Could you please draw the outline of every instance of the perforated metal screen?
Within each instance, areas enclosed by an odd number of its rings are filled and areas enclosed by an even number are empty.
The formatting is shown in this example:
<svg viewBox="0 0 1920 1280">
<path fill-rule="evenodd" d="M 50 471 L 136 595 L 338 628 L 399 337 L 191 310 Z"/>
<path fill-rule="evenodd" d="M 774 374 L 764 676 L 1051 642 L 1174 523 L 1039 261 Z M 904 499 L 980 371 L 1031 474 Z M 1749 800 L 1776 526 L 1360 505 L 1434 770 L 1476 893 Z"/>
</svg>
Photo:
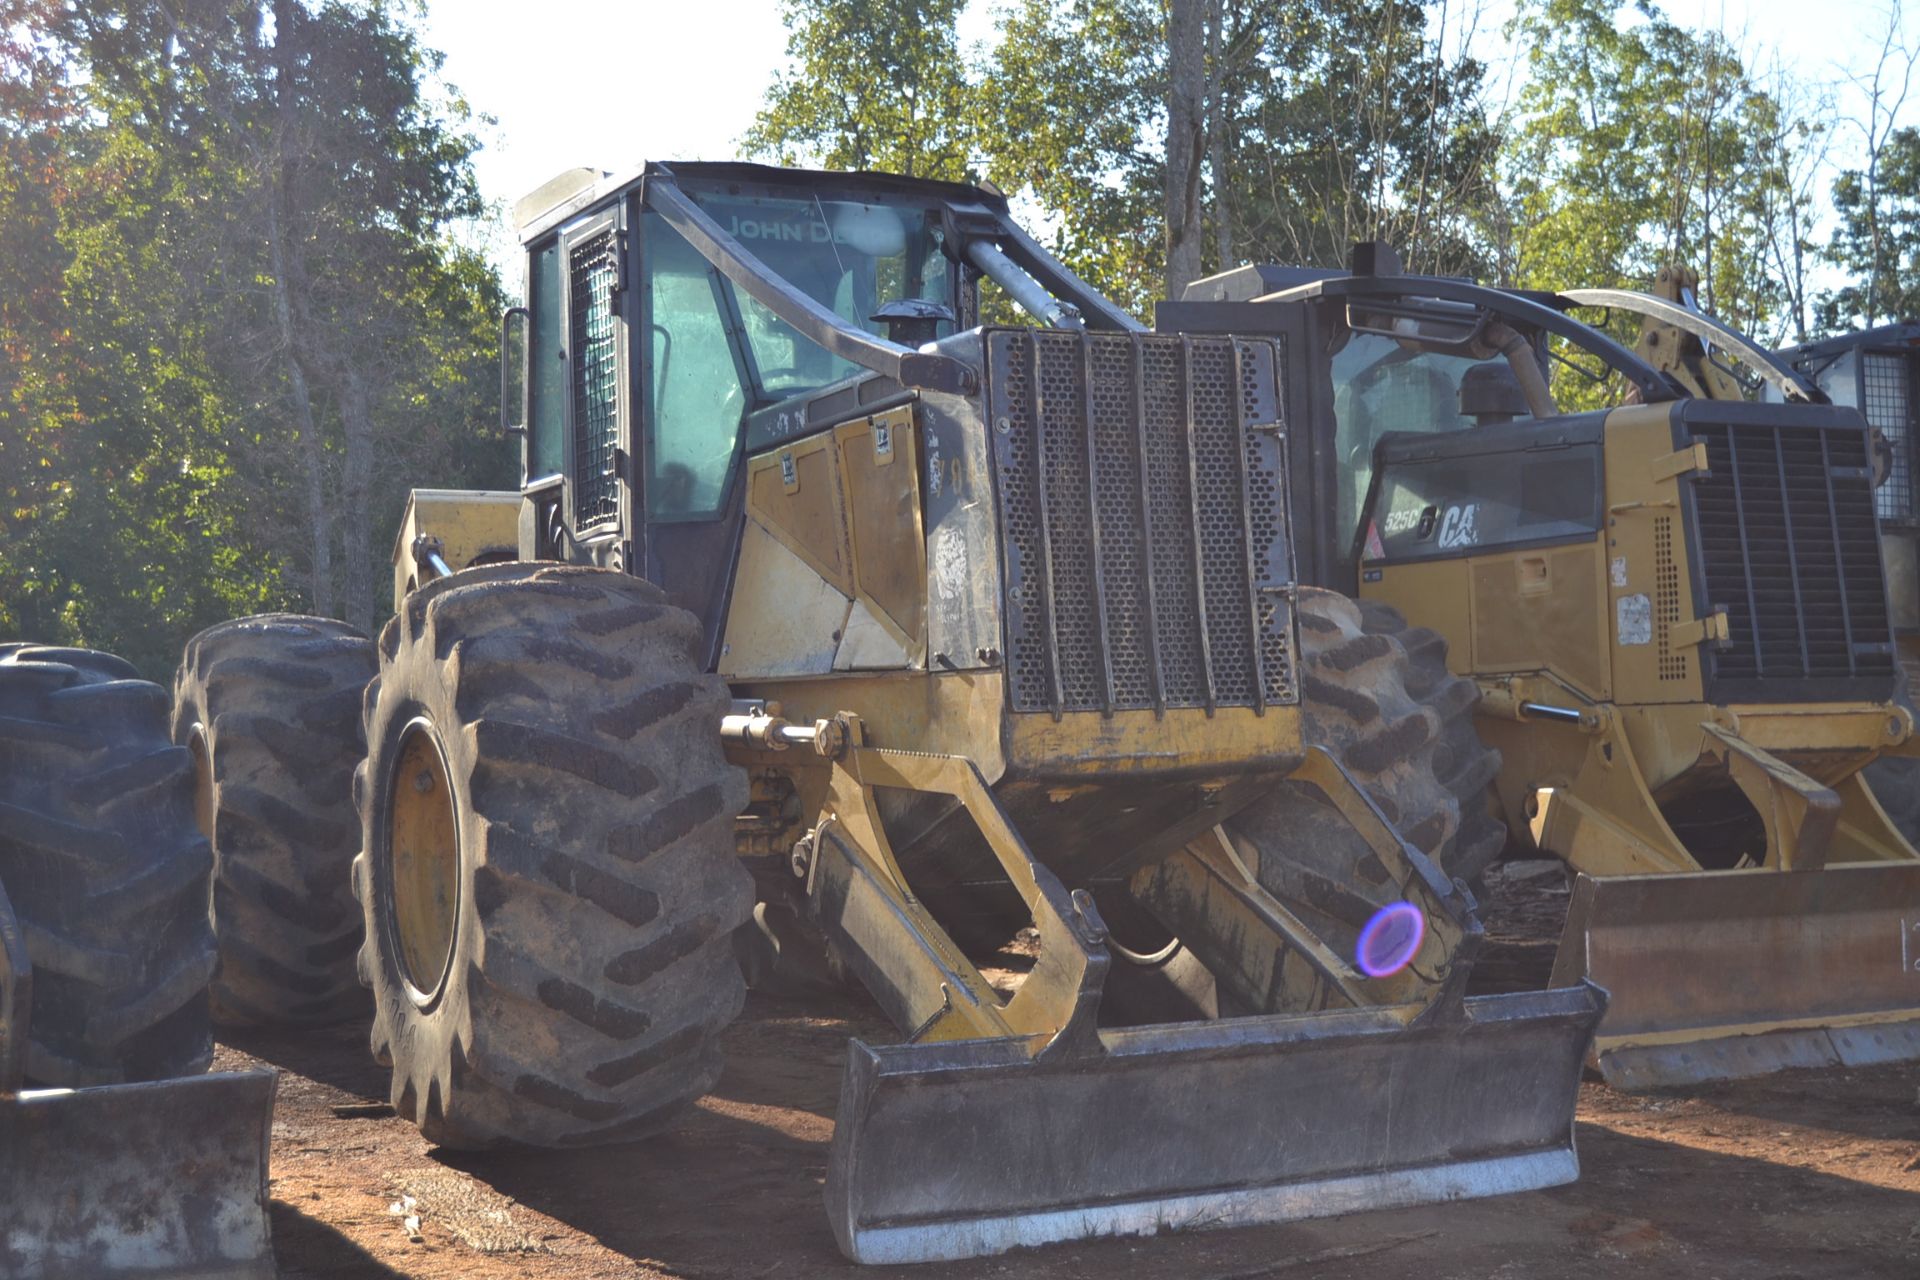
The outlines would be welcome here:
<svg viewBox="0 0 1920 1280">
<path fill-rule="evenodd" d="M 611 229 L 573 245 L 569 253 L 573 430 L 573 478 L 577 526 L 583 529 L 605 523 L 616 518 L 616 483 L 611 466 L 617 441 L 617 362 L 613 302 L 618 270 L 615 234 Z"/>
<path fill-rule="evenodd" d="M 1260 705 L 1296 700 L 1291 650 L 1293 586 L 1286 525 L 1276 347 L 1266 341 L 997 330 L 988 332 L 990 391 L 1008 568 L 1008 664 L 1015 710 L 1097 710 Z"/>
<path fill-rule="evenodd" d="M 1879 430 L 1891 446 L 1891 466 L 1885 483 L 1876 492 L 1876 508 L 1880 518 L 1910 522 L 1916 516 L 1913 478 L 1910 382 L 1910 357 L 1904 353 L 1866 352 L 1862 354 L 1861 409 L 1869 424 Z"/>
</svg>

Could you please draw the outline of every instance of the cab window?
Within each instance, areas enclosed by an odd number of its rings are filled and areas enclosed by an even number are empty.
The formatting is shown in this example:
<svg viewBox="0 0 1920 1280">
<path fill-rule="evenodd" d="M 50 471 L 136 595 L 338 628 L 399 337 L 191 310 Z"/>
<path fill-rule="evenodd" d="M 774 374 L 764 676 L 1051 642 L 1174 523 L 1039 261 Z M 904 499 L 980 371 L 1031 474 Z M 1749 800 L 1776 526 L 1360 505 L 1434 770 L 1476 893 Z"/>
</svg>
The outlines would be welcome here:
<svg viewBox="0 0 1920 1280">
<path fill-rule="evenodd" d="M 556 238 L 532 253 L 529 260 L 528 305 L 532 318 L 528 353 L 531 407 L 526 479 L 530 482 L 560 473 L 564 465 L 564 402 L 567 368 L 561 333 L 561 283 L 559 245 Z"/>
<path fill-rule="evenodd" d="M 811 198 L 737 196 L 693 193 L 695 199 L 730 235 L 798 289 L 851 324 L 883 336 L 883 326 L 870 318 L 881 304 L 909 297 L 953 304 L 949 265 L 942 251 L 937 213 L 919 205 Z M 858 367 L 810 342 L 752 298 L 728 285 L 743 326 L 749 375 L 759 408 L 859 373 Z"/>
<path fill-rule="evenodd" d="M 748 404 L 738 353 L 730 335 L 723 282 L 718 272 L 658 216 L 649 212 L 643 219 L 643 253 L 648 343 L 646 403 L 648 480 L 645 498 L 649 520 L 658 522 L 708 518 L 720 512 Z"/>
<path fill-rule="evenodd" d="M 1506 364 L 1497 356 L 1490 362 L 1463 356 L 1424 351 L 1380 334 L 1354 333 L 1332 361 L 1339 475 L 1335 526 L 1345 534 L 1353 532 L 1371 477 L 1373 448 L 1380 437 L 1389 432 L 1448 432 L 1475 426 L 1474 420 L 1460 413 L 1460 384 L 1469 369 L 1482 363 Z"/>
<path fill-rule="evenodd" d="M 647 519 L 662 522 L 710 519 L 722 512 L 748 412 L 856 375 L 861 369 L 810 341 L 724 277 L 657 214 L 648 212 L 642 218 L 646 333 Z M 883 327 L 871 318 L 880 305 L 911 296 L 951 304 L 955 278 L 940 247 L 939 221 L 933 210 L 917 205 L 806 198 L 757 197 L 693 192 L 693 198 L 734 238 L 807 296 L 851 323 L 878 335 Z"/>
</svg>

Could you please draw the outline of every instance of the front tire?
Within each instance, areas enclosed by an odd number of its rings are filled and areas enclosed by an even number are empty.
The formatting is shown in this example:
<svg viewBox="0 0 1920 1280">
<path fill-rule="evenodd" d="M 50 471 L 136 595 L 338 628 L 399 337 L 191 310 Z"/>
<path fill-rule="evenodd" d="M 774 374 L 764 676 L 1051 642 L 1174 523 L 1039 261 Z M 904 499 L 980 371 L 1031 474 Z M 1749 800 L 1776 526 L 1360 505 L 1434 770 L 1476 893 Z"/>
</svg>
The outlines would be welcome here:
<svg viewBox="0 0 1920 1280">
<path fill-rule="evenodd" d="M 611 570 L 516 563 L 468 570 L 419 589 L 380 636 L 380 673 L 365 695 L 367 758 L 354 778 L 364 837 L 352 878 L 366 925 L 359 972 L 376 997 L 372 1051 L 393 1069 L 391 1101 L 434 1142 L 455 1147 L 582 1145 L 627 1140 L 654 1131 L 713 1084 L 720 1070 L 718 1039 L 745 999 L 730 937 L 752 908 L 750 879 L 733 852 L 732 822 L 747 800 L 746 775 L 723 758 L 717 729 L 730 700 L 725 684 L 700 668 L 698 623 L 648 583 Z"/>
</svg>

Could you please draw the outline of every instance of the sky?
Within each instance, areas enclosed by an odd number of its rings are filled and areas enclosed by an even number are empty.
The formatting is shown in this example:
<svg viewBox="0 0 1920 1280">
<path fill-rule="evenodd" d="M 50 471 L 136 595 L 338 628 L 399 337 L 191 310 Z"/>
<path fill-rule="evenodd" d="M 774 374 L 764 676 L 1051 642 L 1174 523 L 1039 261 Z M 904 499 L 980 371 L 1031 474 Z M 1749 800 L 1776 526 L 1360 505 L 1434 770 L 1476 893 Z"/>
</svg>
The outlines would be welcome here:
<svg viewBox="0 0 1920 1280">
<path fill-rule="evenodd" d="M 779 0 L 540 0 L 432 0 L 422 27 L 426 42 L 446 54 L 442 77 L 494 123 L 479 127 L 483 147 L 475 162 L 483 194 L 502 209 L 549 178 L 576 165 L 621 171 L 641 160 L 733 159 L 775 72 L 784 66 L 786 38 Z M 1677 23 L 1726 30 L 1756 67 L 1780 60 L 1797 78 L 1832 92 L 1835 120 L 1860 113 L 1849 75 L 1872 71 L 1890 0 L 1750 0 L 1668 0 L 1662 7 Z M 1471 49 L 1498 71 L 1522 56 L 1500 34 L 1512 0 L 1483 0 Z M 1001 0 L 970 0 L 960 28 L 963 46 L 992 42 Z M 486 238 L 491 253 L 503 266 L 516 259 L 503 213 Z M 1457 31 L 1467 0 L 1451 0 L 1447 19 Z M 1920 12 L 1906 25 L 1920 39 Z M 1906 117 L 1920 120 L 1919 104 Z"/>
</svg>

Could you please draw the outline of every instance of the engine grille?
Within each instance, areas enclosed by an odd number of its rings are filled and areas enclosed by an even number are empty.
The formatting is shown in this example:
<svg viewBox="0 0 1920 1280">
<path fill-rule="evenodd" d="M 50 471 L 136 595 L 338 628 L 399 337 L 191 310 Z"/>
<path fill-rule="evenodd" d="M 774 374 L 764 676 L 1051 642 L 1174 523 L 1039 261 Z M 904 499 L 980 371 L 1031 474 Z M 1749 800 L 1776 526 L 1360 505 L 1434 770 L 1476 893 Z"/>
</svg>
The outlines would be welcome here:
<svg viewBox="0 0 1920 1280">
<path fill-rule="evenodd" d="M 617 421 L 616 405 L 617 367 L 613 300 L 619 270 L 615 234 L 611 229 L 574 245 L 570 251 L 571 361 L 573 425 L 573 481 L 577 527 L 584 529 L 616 518 L 616 482 L 610 465 L 616 445 Z"/>
<path fill-rule="evenodd" d="M 1269 705 L 1297 701 L 1292 653 L 1294 579 L 1288 536 L 1278 370 L 1284 367 L 1271 340 L 988 330 L 989 419 L 993 423 L 1008 587 L 1007 660 L 1014 711 L 1068 711 Z"/>
<path fill-rule="evenodd" d="M 1751 685 L 1772 697 L 1827 696 L 1840 692 L 1835 681 L 1885 683 L 1892 677 L 1894 657 L 1875 513 L 1875 497 L 1865 432 L 1849 428 L 1692 422 L 1688 429 L 1707 446 L 1711 474 L 1697 478 L 1692 490 L 1707 605 L 1728 612 L 1730 643 L 1709 653 L 1714 680 Z M 1781 688 L 1775 682 L 1798 682 L 1798 688 Z"/>
</svg>

